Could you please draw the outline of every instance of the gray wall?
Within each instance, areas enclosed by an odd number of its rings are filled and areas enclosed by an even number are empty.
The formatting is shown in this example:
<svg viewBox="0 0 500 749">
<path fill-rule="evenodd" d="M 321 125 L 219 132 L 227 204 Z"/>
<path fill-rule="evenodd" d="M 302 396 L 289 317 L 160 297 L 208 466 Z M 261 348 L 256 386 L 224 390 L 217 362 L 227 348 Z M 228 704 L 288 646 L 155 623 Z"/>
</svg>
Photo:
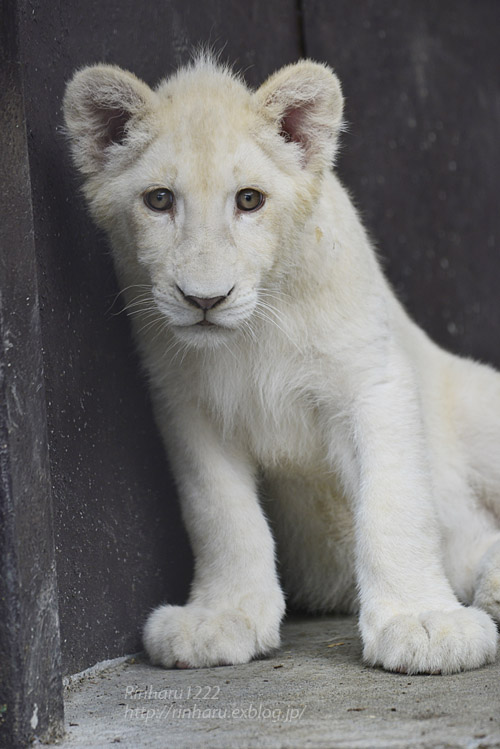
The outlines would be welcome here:
<svg viewBox="0 0 500 749">
<path fill-rule="evenodd" d="M 339 168 L 372 234 L 393 285 L 417 321 L 445 348 L 500 366 L 500 311 L 498 279 L 500 245 L 499 174 L 500 152 L 500 3 L 496 0 L 402 0 L 365 0 L 356 3 L 349 0 L 307 0 L 304 4 L 306 54 L 331 63 L 343 82 L 349 131 L 344 136 Z"/>
<path fill-rule="evenodd" d="M 17 700 L 5 721 L 11 744 L 28 735 L 33 702 L 39 704 L 39 734 L 52 731 L 61 714 L 58 674 L 76 672 L 100 660 L 139 650 L 141 625 L 149 609 L 163 600 L 182 602 L 187 595 L 192 562 L 173 486 L 152 417 L 148 394 L 121 310 L 107 244 L 87 216 L 61 130 L 61 100 L 65 83 L 76 67 L 95 62 L 112 62 L 128 68 L 151 84 L 188 59 L 194 44 L 210 42 L 255 85 L 278 67 L 305 55 L 331 63 L 343 81 L 348 125 L 337 166 L 368 225 L 395 289 L 418 321 L 446 348 L 500 365 L 498 284 L 500 113 L 499 50 L 500 4 L 495 0 L 404 0 L 256 0 L 248 4 L 217 0 L 159 0 L 155 2 L 6 0 L 2 5 L 1 93 L 4 106 L 1 149 L 10 156 L 3 164 L 0 329 L 2 351 L 1 476 L 2 564 L 13 573 L 1 581 L 0 652 L 5 700 Z M 11 350 L 11 330 L 30 345 Z M 25 409 L 14 415 L 14 392 L 22 394 Z M 59 608 L 62 666 L 58 654 L 57 603 Z"/>
</svg>

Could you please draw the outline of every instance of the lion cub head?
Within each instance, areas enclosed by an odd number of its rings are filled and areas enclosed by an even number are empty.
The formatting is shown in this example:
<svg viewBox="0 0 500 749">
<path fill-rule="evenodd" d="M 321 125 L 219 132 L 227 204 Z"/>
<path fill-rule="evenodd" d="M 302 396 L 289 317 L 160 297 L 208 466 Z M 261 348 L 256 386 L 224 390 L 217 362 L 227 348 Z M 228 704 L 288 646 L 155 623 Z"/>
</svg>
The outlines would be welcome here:
<svg viewBox="0 0 500 749">
<path fill-rule="evenodd" d="M 342 97 L 337 77 L 325 66 L 305 60 L 281 69 L 254 92 L 228 70 L 205 56 L 152 89 L 131 74 L 117 67 L 97 65 L 80 70 L 69 83 L 64 102 L 65 117 L 75 162 L 84 178 L 84 190 L 94 219 L 109 234 L 122 286 L 149 292 L 148 304 L 154 304 L 176 336 L 193 345 L 207 345 L 224 340 L 258 314 L 264 293 L 277 288 L 293 267 L 300 266 L 300 238 L 318 197 L 323 174 L 331 167 L 342 116 Z"/>
</svg>

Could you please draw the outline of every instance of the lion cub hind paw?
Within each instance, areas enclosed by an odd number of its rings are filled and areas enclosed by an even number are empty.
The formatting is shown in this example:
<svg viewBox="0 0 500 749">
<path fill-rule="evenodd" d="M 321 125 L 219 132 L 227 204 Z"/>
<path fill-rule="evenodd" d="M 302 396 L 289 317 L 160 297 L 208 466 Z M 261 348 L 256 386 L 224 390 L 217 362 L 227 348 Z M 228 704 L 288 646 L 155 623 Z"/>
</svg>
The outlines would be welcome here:
<svg viewBox="0 0 500 749">
<path fill-rule="evenodd" d="M 257 633 L 256 625 L 245 612 L 237 609 L 213 610 L 193 604 L 182 606 L 164 605 L 153 611 L 146 623 L 144 630 L 144 645 L 152 663 L 168 668 L 199 668 L 247 663 L 254 657 L 265 653 L 279 646 L 279 620 L 265 632 Z"/>
<path fill-rule="evenodd" d="M 388 671 L 411 674 L 448 674 L 476 668 L 491 662 L 495 659 L 497 644 L 497 631 L 494 623 L 486 613 L 474 608 L 462 608 L 447 612 L 435 611 L 424 612 L 418 615 L 396 615 L 386 622 L 375 637 L 365 646 L 364 657 L 371 665 L 380 665 Z"/>
</svg>

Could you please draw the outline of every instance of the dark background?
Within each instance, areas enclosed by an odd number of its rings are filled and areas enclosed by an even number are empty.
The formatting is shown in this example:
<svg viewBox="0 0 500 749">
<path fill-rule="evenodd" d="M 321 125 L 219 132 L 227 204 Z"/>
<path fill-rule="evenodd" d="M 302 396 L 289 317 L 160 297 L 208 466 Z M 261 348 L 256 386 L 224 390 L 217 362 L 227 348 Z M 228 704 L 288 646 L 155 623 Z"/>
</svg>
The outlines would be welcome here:
<svg viewBox="0 0 500 749">
<path fill-rule="evenodd" d="M 14 269 L 25 268 L 31 292 L 30 324 L 35 332 L 31 351 L 18 350 L 13 377 L 24 383 L 27 402 L 38 415 L 35 443 L 44 445 L 43 492 L 26 479 L 23 493 L 39 497 L 36 514 L 15 499 L 20 491 L 13 479 L 25 453 L 17 440 L 6 441 L 4 507 L 14 507 L 5 514 L 4 550 L 14 549 L 9 560 L 24 555 L 26 570 L 38 565 L 53 581 L 51 617 L 60 617 L 62 673 L 75 673 L 100 660 L 140 650 L 140 629 L 149 610 L 162 601 L 183 602 L 188 592 L 192 562 L 173 486 L 152 417 L 147 391 L 130 339 L 128 322 L 121 310 L 108 247 L 87 216 L 62 131 L 61 101 L 65 84 L 77 67 L 96 62 L 117 63 L 153 84 L 184 62 L 198 43 L 211 44 L 255 86 L 277 68 L 304 55 L 329 63 L 339 75 L 345 95 L 348 132 L 343 135 L 338 167 L 374 239 L 389 278 L 414 318 L 444 347 L 499 366 L 500 305 L 498 296 L 500 217 L 498 208 L 500 147 L 499 0 L 254 0 L 247 4 L 230 0 L 159 0 L 155 2 L 78 0 L 6 0 L 2 7 L 3 36 L 2 79 L 8 82 L 1 146 L 11 157 L 2 193 L 2 288 L 4 309 L 24 337 L 29 323 L 17 315 L 27 290 L 12 281 Z M 43 586 L 35 575 L 31 599 L 20 581 L 8 588 L 28 622 L 39 620 L 33 600 L 42 600 Z M 58 645 L 47 638 L 55 669 L 59 674 Z M 13 620 L 5 637 L 20 640 L 19 628 Z M 13 418 L 8 409 L 0 415 L 8 433 Z M 39 698 L 41 716 L 56 709 Z M 21 218 L 15 227 L 4 220 L 14 214 Z M 7 351 L 5 325 L 2 329 L 2 351 Z M 10 394 L 8 376 L 1 391 Z"/>
</svg>

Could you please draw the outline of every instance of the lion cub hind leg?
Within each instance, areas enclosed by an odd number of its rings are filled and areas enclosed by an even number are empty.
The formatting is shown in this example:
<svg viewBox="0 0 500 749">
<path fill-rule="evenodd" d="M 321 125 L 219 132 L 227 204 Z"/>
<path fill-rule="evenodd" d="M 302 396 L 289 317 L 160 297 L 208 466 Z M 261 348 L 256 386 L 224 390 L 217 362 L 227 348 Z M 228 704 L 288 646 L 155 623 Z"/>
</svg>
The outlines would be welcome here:
<svg viewBox="0 0 500 749">
<path fill-rule="evenodd" d="M 492 513 L 496 520 L 496 528 L 500 529 L 500 374 L 489 366 L 472 361 L 455 358 L 453 365 L 455 370 L 455 380 L 457 387 L 457 429 L 471 472 L 472 485 L 477 489 L 480 502 Z"/>
<path fill-rule="evenodd" d="M 484 530 L 481 538 L 472 546 L 475 553 L 475 563 L 473 567 L 472 596 L 473 604 L 487 612 L 496 622 L 500 623 L 500 462 L 499 458 L 500 444 L 500 374 L 488 366 L 467 360 L 454 359 L 454 365 L 461 396 L 457 402 L 458 430 L 470 472 L 469 481 L 475 492 L 478 506 L 474 510 L 475 516 L 467 519 L 467 528 L 472 528 L 482 522 Z"/>
<path fill-rule="evenodd" d="M 355 613 L 359 608 L 355 575 L 353 514 L 337 482 L 333 477 L 323 478 L 277 472 L 272 475 L 267 474 L 264 486 L 265 510 L 270 519 L 277 545 L 280 577 L 291 606 L 313 612 Z"/>
<path fill-rule="evenodd" d="M 500 535 L 484 555 L 480 563 L 475 593 L 474 600 L 474 606 L 484 610 L 500 625 Z"/>
</svg>

